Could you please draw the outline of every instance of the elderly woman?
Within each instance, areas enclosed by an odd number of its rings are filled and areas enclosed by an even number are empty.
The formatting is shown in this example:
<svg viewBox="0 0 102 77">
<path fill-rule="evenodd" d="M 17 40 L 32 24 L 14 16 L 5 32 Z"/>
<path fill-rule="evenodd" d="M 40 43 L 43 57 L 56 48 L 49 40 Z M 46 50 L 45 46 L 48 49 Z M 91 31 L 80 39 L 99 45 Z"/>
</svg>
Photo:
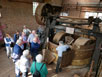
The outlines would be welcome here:
<svg viewBox="0 0 102 77">
<path fill-rule="evenodd" d="M 5 46 L 6 48 L 8 58 L 9 57 L 12 55 L 12 50 L 11 43 L 14 42 L 12 38 L 9 34 L 6 34 L 6 37 L 4 37 Z"/>
<path fill-rule="evenodd" d="M 32 74 L 33 75 L 37 68 L 37 71 L 39 71 L 40 72 L 41 77 L 47 77 L 47 74 L 48 74 L 48 70 L 47 70 L 46 64 L 44 64 L 42 63 L 43 57 L 41 54 L 39 54 L 36 56 L 36 62 L 35 61 L 32 64 L 30 69 L 30 71 Z M 36 63 L 36 69 L 35 69 L 35 63 Z M 43 66 L 42 65 L 43 65 Z M 42 68 L 41 67 L 42 67 Z"/>
<path fill-rule="evenodd" d="M 17 61 L 16 64 L 18 66 L 18 70 L 19 68 L 22 73 L 22 77 L 28 77 L 28 71 L 30 67 L 30 62 L 28 58 L 29 52 L 29 50 L 25 50 L 24 49 L 23 54 L 20 58 L 21 59 Z"/>
</svg>

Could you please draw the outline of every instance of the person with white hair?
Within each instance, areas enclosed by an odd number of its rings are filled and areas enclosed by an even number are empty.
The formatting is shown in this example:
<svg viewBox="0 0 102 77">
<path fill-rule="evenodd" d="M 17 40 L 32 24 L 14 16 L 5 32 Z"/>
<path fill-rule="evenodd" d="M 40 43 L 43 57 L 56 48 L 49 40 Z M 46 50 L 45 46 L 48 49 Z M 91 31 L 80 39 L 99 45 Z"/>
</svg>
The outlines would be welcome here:
<svg viewBox="0 0 102 77">
<path fill-rule="evenodd" d="M 28 75 L 28 71 L 30 67 L 30 62 L 28 58 L 29 52 L 29 50 L 24 50 L 23 53 L 23 55 L 21 56 L 19 61 L 17 62 L 19 62 L 18 65 L 20 69 L 20 70 L 22 73 L 22 77 L 27 77 Z"/>
<path fill-rule="evenodd" d="M 40 44 L 38 42 L 38 38 L 36 36 L 33 40 L 33 42 L 31 42 L 31 46 L 30 50 L 31 54 L 33 60 L 35 60 L 35 58 L 38 53 L 39 47 L 40 49 Z"/>
<path fill-rule="evenodd" d="M 36 68 L 38 72 L 39 70 L 41 77 L 47 77 L 48 71 L 46 65 L 47 64 L 42 63 L 43 59 L 43 56 L 40 54 L 39 53 L 36 57 L 36 62 L 34 61 L 31 66 L 30 71 L 33 76 L 34 72 L 35 74 Z M 36 66 L 36 67 L 35 68 L 35 66 Z M 42 68 L 41 69 L 41 67 L 42 67 Z"/>
<path fill-rule="evenodd" d="M 23 28 L 23 32 L 24 32 L 26 36 L 30 36 L 29 35 L 31 32 L 32 31 L 25 26 L 27 25 L 24 25 Z"/>
<path fill-rule="evenodd" d="M 12 55 L 14 62 L 18 59 L 19 59 L 22 54 L 22 48 L 21 47 L 23 44 L 22 40 L 18 39 L 20 40 L 17 40 L 16 44 L 14 46 L 13 51 L 13 55 Z M 15 55 L 16 55 L 16 56 L 15 57 Z"/>
<path fill-rule="evenodd" d="M 20 71 L 17 65 L 16 64 L 16 63 L 20 58 L 22 54 L 21 44 L 22 46 L 22 43 L 23 45 L 22 40 L 17 40 L 16 44 L 14 45 L 12 57 L 13 61 L 15 64 L 15 69 L 16 77 L 20 77 Z"/>
<path fill-rule="evenodd" d="M 22 41 L 22 45 L 20 46 L 23 52 L 24 49 L 24 45 L 23 38 L 21 35 L 18 40 L 21 41 Z"/>
<path fill-rule="evenodd" d="M 36 31 L 34 30 L 32 30 L 32 32 L 28 37 L 27 41 L 30 45 L 31 43 L 32 41 L 33 43 L 33 40 L 36 34 Z"/>
<path fill-rule="evenodd" d="M 64 45 L 63 41 L 59 41 L 59 45 L 56 49 L 58 53 L 58 58 L 56 67 L 56 71 L 54 72 L 58 73 L 60 71 L 61 73 L 62 68 L 60 67 L 62 56 L 63 52 L 67 51 L 68 48 L 70 48 L 69 45 Z"/>
</svg>

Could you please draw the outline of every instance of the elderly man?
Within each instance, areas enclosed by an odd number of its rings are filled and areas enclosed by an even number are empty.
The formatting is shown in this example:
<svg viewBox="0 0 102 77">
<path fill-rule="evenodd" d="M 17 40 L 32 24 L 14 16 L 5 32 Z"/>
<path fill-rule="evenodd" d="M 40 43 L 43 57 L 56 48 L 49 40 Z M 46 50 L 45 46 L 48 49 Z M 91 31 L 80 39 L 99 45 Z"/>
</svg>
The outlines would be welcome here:
<svg viewBox="0 0 102 77">
<path fill-rule="evenodd" d="M 24 25 L 23 27 L 23 31 L 26 35 L 27 37 L 31 32 L 31 30 L 29 29 Z"/>
<path fill-rule="evenodd" d="M 58 58 L 56 68 L 56 73 L 57 73 L 62 70 L 60 67 L 62 56 L 63 52 L 68 51 L 66 50 L 70 47 L 68 45 L 64 45 L 63 41 L 59 41 L 59 45 L 56 49 L 58 53 Z"/>
<path fill-rule="evenodd" d="M 33 43 L 33 40 L 36 34 L 36 31 L 34 29 L 32 32 L 28 37 L 27 41 L 30 45 L 31 43 L 32 41 Z"/>
<path fill-rule="evenodd" d="M 38 40 L 36 36 L 33 40 L 33 43 L 32 41 L 30 50 L 32 58 L 34 61 L 35 59 L 35 58 L 38 53 L 39 47 L 40 49 L 40 43 L 39 45 Z"/>
<path fill-rule="evenodd" d="M 22 43 L 23 45 L 22 40 L 19 39 L 19 41 L 18 39 L 14 47 L 12 57 L 13 61 L 15 64 L 15 69 L 16 77 L 20 77 L 20 71 L 17 65 L 16 64 L 16 63 L 20 58 L 22 54 L 21 44 L 22 46 Z"/>
</svg>

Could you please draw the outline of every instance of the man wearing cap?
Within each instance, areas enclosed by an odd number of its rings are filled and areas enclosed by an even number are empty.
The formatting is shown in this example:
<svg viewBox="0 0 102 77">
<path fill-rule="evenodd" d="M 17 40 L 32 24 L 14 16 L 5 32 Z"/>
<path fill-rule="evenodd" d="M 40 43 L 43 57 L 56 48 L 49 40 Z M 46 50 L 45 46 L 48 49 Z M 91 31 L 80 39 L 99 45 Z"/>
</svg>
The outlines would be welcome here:
<svg viewBox="0 0 102 77">
<path fill-rule="evenodd" d="M 56 49 L 58 53 L 58 58 L 56 67 L 56 71 L 55 72 L 57 73 L 62 70 L 60 67 L 62 56 L 63 52 L 68 51 L 66 50 L 70 47 L 68 45 L 64 45 L 63 41 L 59 41 L 59 45 Z"/>
</svg>

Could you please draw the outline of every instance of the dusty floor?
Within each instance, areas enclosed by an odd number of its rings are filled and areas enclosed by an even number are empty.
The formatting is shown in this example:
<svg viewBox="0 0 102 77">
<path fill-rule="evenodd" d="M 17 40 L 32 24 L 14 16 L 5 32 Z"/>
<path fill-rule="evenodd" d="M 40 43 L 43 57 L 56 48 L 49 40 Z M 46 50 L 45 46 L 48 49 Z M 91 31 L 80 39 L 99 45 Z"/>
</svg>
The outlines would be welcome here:
<svg viewBox="0 0 102 77">
<path fill-rule="evenodd" d="M 0 77 L 15 77 L 14 66 L 14 62 L 13 64 L 12 60 L 7 58 L 6 53 L 4 48 L 1 48 L 0 51 Z M 85 74 L 87 70 L 87 68 L 79 69 L 73 69 L 75 70 L 71 69 L 64 68 L 63 71 L 58 74 L 55 74 L 55 64 L 50 64 L 52 65 L 47 65 L 48 71 L 49 72 L 47 77 L 73 77 L 73 74 L 77 73 L 80 74 L 80 73 L 83 74 L 80 76 L 82 77 L 84 76 L 81 76 Z M 32 75 L 28 76 L 31 77 L 31 76 Z"/>
</svg>

